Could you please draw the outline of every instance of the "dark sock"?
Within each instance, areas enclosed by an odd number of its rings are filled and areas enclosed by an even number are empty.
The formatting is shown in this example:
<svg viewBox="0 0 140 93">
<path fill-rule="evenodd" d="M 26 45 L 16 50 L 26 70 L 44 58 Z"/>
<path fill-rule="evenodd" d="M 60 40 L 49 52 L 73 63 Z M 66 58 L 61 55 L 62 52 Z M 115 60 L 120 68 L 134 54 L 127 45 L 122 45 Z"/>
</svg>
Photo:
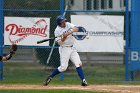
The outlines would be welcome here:
<svg viewBox="0 0 140 93">
<path fill-rule="evenodd" d="M 84 78 L 84 76 L 83 71 L 81 67 L 77 67 L 76 69 L 79 76 L 82 81 Z"/>
<path fill-rule="evenodd" d="M 56 75 L 60 73 L 58 69 L 59 68 L 55 68 L 51 75 L 48 77 L 52 77 L 52 78 Z"/>
</svg>

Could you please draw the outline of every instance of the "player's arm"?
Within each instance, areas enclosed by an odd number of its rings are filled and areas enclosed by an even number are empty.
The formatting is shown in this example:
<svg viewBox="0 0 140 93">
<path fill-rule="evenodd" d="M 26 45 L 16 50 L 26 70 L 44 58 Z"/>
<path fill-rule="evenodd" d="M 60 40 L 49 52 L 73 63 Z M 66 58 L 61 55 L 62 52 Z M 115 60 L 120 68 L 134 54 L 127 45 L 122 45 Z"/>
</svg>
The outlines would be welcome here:
<svg viewBox="0 0 140 93">
<path fill-rule="evenodd" d="M 9 54 L 2 56 L 0 56 L 0 61 L 6 61 L 11 59 L 12 58 L 12 54 L 10 52 Z"/>
<path fill-rule="evenodd" d="M 65 33 L 63 34 L 62 35 L 61 41 L 64 42 L 66 40 L 67 36 L 68 36 L 74 32 L 78 32 L 78 28 L 76 26 L 70 29 L 68 29 L 70 30 Z"/>
<path fill-rule="evenodd" d="M 60 40 L 63 42 L 66 40 L 67 36 L 68 36 L 74 32 L 78 32 L 79 29 L 73 24 L 68 22 L 67 21 L 67 26 L 68 26 L 72 29 L 68 29 L 70 30 L 68 31 L 61 36 L 64 37 Z"/>
<path fill-rule="evenodd" d="M 10 53 L 2 56 L 0 56 L 0 61 L 5 61 L 10 60 L 17 50 L 17 45 L 16 44 L 12 44 L 12 46 L 10 48 Z"/>
<path fill-rule="evenodd" d="M 74 32 L 78 32 L 78 28 L 76 27 L 72 27 L 74 28 L 69 29 L 69 31 L 65 32 L 67 33 L 62 34 L 59 40 L 57 41 L 59 45 L 63 45 L 65 40 L 66 40 L 67 36 L 68 36 Z"/>
</svg>

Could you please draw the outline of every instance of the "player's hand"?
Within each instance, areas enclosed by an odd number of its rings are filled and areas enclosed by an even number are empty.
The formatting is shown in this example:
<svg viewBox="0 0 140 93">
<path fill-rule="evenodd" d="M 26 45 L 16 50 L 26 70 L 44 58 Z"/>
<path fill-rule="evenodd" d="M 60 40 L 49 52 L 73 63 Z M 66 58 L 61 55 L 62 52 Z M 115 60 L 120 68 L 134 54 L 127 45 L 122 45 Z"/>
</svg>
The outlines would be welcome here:
<svg viewBox="0 0 140 93">
<path fill-rule="evenodd" d="M 78 32 L 79 29 L 77 27 L 73 27 L 75 28 L 72 28 L 73 32 Z"/>
<path fill-rule="evenodd" d="M 69 34 L 67 33 L 69 32 L 65 33 L 61 36 L 61 41 L 64 42 Z"/>
</svg>

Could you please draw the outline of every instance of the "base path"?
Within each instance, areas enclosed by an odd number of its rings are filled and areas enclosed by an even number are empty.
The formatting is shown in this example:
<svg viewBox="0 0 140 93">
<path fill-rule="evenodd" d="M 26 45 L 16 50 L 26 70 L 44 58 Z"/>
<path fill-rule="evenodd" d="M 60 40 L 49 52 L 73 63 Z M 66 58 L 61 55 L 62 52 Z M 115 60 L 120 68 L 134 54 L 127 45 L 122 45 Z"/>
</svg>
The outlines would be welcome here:
<svg viewBox="0 0 140 93">
<path fill-rule="evenodd" d="M 73 90 L 77 90 L 92 91 L 106 92 L 117 93 L 140 93 L 140 85 L 90 85 L 86 87 L 83 87 L 79 85 L 50 85 L 46 86 L 40 85 L 33 85 L 17 84 L 0 84 L 0 90 L 12 90 L 10 89 L 15 90 L 31 90 L 29 89 L 33 90 L 31 89 L 36 90 L 34 89 L 38 90 L 42 89 L 40 90 L 56 89 L 62 89 Z"/>
</svg>

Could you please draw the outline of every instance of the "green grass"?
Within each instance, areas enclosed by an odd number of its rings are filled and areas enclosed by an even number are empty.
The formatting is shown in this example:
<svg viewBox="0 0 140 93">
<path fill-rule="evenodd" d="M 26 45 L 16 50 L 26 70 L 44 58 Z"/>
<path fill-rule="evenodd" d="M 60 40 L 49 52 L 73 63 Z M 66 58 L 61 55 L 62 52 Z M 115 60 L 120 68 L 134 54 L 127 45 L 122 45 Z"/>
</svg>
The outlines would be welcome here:
<svg viewBox="0 0 140 93">
<path fill-rule="evenodd" d="M 52 71 L 54 69 L 48 69 L 50 68 L 49 66 L 47 70 L 43 69 L 43 66 L 39 64 L 35 63 L 24 63 L 6 62 L 8 63 L 4 63 L 4 80 L 2 81 L 0 81 L 0 84 L 27 84 L 42 85 L 43 82 L 46 78 Z M 124 65 L 108 65 L 96 64 L 93 66 L 84 66 L 83 68 L 85 75 L 86 78 L 89 84 L 89 85 L 103 84 L 140 84 L 140 82 L 122 82 L 124 81 L 124 77 L 125 71 Z M 67 85 L 69 84 L 80 85 L 81 82 L 75 70 L 75 68 L 70 68 L 65 72 L 64 73 L 64 80 L 60 82 L 60 78 L 58 74 L 55 78 L 54 78 L 50 84 L 51 85 Z M 111 93 L 109 92 L 99 92 L 91 91 L 93 92 L 88 91 L 78 90 L 58 90 L 54 89 L 56 90 L 0 90 L 0 93 Z"/>
<path fill-rule="evenodd" d="M 42 65 L 35 63 L 24 63 L 6 62 L 8 63 L 4 63 L 4 80 L 2 81 L 0 81 L 0 84 L 42 84 L 43 82 L 46 78 L 52 71 L 52 69 L 50 70 L 44 70 Z M 84 69 L 85 77 L 90 85 L 93 84 L 140 84 L 140 82 L 122 82 L 125 80 L 124 76 L 125 72 L 124 69 L 124 65 L 105 65 L 97 64 L 99 65 L 89 66 L 84 66 L 83 71 Z M 75 70 L 75 69 L 70 70 L 69 68 L 68 71 L 64 72 L 64 80 L 62 81 L 60 81 L 59 76 L 58 74 L 52 81 L 51 84 L 59 85 L 59 84 L 63 85 L 68 84 L 75 84 L 79 85 L 81 82 Z"/>
<path fill-rule="evenodd" d="M 87 91 L 73 90 L 1 90 L 0 93 L 108 93 L 106 92 L 95 92 Z"/>
</svg>

